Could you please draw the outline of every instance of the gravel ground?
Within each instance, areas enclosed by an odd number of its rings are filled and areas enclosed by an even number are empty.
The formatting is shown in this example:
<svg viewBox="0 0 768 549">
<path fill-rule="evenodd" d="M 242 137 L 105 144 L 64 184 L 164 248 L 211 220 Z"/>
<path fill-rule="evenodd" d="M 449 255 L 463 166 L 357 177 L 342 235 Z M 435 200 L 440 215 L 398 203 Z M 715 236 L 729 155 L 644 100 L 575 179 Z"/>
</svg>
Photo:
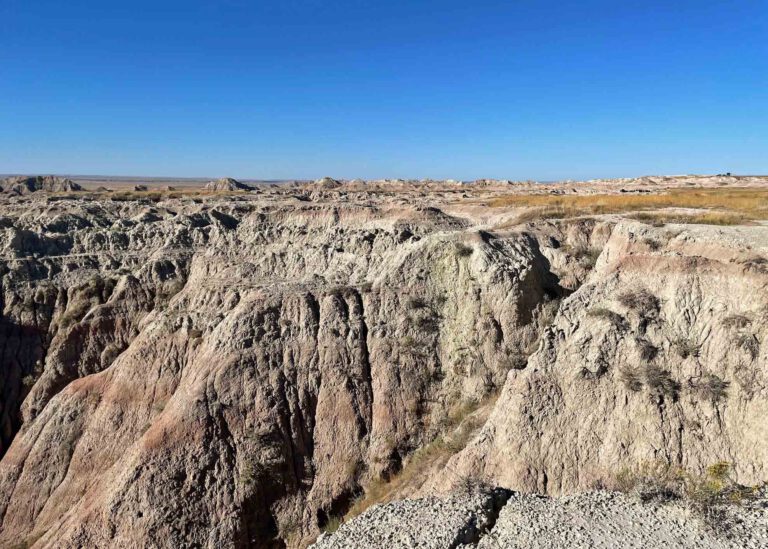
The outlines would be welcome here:
<svg viewBox="0 0 768 549">
<path fill-rule="evenodd" d="M 374 507 L 359 517 L 341 526 L 335 534 L 322 536 L 315 545 L 317 549 L 344 548 L 458 548 L 478 547 L 482 549 L 515 548 L 535 549 L 578 548 L 656 548 L 660 549 L 695 548 L 717 549 L 724 548 L 768 548 L 768 501 L 764 497 L 746 507 L 734 508 L 728 511 L 734 525 L 725 532 L 715 533 L 678 503 L 661 504 L 643 503 L 633 497 L 609 492 L 595 492 L 560 498 L 554 498 L 497 491 L 491 494 L 457 495 L 446 499 L 432 498 L 400 501 Z"/>
<path fill-rule="evenodd" d="M 430 497 L 416 500 L 406 500 L 375 506 L 353 520 L 344 524 L 332 535 L 322 535 L 312 547 L 319 549 L 406 548 L 440 549 L 458 547 L 464 544 L 475 544 L 492 526 L 494 520 L 510 493 L 505 491 L 457 495 L 447 498 Z"/>
</svg>

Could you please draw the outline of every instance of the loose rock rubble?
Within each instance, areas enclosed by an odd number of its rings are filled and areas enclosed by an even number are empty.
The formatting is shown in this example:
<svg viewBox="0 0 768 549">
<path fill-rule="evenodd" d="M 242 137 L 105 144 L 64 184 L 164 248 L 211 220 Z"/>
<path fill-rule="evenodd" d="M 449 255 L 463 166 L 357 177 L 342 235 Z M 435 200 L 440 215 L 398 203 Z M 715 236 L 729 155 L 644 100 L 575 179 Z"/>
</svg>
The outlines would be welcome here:
<svg viewBox="0 0 768 549">
<path fill-rule="evenodd" d="M 716 531 L 706 525 L 681 503 L 649 504 L 627 495 L 607 492 L 591 492 L 569 497 L 553 498 L 515 493 L 504 493 L 506 502 L 499 512 L 490 506 L 491 494 L 482 494 L 399 501 L 379 506 L 344 524 L 332 535 L 325 534 L 312 547 L 319 549 L 385 548 L 389 549 L 477 547 L 483 549 L 597 549 L 629 548 L 656 549 L 722 549 L 763 548 L 768 546 L 768 501 L 764 498 L 745 506 L 727 509 L 734 526 L 724 531 Z M 476 527 L 484 522 L 494 522 L 491 529 Z M 473 532 L 467 540 L 462 532 Z"/>
</svg>

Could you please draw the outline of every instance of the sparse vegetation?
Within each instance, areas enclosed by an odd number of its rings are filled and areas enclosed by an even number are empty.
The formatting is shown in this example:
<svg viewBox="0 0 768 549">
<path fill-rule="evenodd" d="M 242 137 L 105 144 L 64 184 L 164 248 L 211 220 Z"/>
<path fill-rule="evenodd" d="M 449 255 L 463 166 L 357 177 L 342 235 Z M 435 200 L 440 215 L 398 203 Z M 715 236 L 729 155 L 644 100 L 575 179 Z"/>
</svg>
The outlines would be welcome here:
<svg viewBox="0 0 768 549">
<path fill-rule="evenodd" d="M 669 223 L 676 224 L 693 224 L 716 225 L 737 225 L 744 224 L 751 219 L 747 216 L 738 213 L 720 212 L 705 212 L 692 214 L 682 213 L 645 212 L 627 216 L 633 219 L 640 221 L 648 222 L 655 227 L 660 227 Z"/>
<path fill-rule="evenodd" d="M 165 304 L 185 287 L 185 281 L 179 278 L 174 278 L 163 283 L 159 288 L 157 294 L 157 298 L 160 303 Z"/>
<path fill-rule="evenodd" d="M 725 381 L 716 375 L 708 373 L 696 378 L 689 380 L 688 385 L 690 390 L 693 395 L 703 400 L 706 400 L 714 404 L 718 402 L 723 398 L 727 396 L 727 393 L 730 382 Z"/>
<path fill-rule="evenodd" d="M 755 496 L 756 488 L 743 486 L 734 481 L 731 475 L 732 464 L 723 461 L 718 462 L 707 468 L 704 474 L 692 474 L 678 467 L 665 462 L 657 461 L 623 469 L 613 478 L 606 483 L 609 489 L 636 495 L 641 501 L 663 503 L 673 501 L 680 501 L 709 528 L 718 533 L 724 533 L 733 526 L 726 509 L 731 506 L 739 506 Z"/>
<path fill-rule="evenodd" d="M 364 293 L 369 293 L 372 291 L 373 287 L 373 283 L 368 281 L 361 283 L 359 287 L 360 291 Z"/>
<path fill-rule="evenodd" d="M 654 365 L 648 365 L 644 371 L 644 382 L 655 396 L 668 396 L 674 399 L 678 396 L 681 384 L 672 378 L 670 372 Z"/>
<path fill-rule="evenodd" d="M 748 353 L 753 361 L 759 356 L 760 350 L 760 342 L 754 334 L 750 333 L 740 333 L 736 339 L 736 345 Z"/>
<path fill-rule="evenodd" d="M 617 313 L 604 307 L 591 308 L 587 313 L 587 315 L 592 318 L 604 320 L 609 322 L 616 327 L 620 329 L 626 328 L 627 324 L 625 319 Z"/>
<path fill-rule="evenodd" d="M 579 247 L 573 248 L 572 253 L 573 257 L 578 260 L 583 267 L 590 269 L 594 267 L 598 259 L 601 252 L 599 249 L 588 247 Z"/>
<path fill-rule="evenodd" d="M 634 494 L 643 502 L 664 502 L 680 498 L 680 483 L 683 477 L 681 469 L 662 461 L 645 462 L 633 467 L 626 467 L 622 469 L 611 479 L 607 483 L 608 488 L 620 492 Z"/>
<path fill-rule="evenodd" d="M 455 248 L 457 256 L 462 257 L 468 257 L 472 255 L 474 251 L 472 247 L 462 243 L 456 243 Z"/>
<path fill-rule="evenodd" d="M 626 308 L 637 312 L 642 315 L 654 315 L 658 313 L 660 308 L 660 303 L 658 298 L 645 288 L 636 288 L 638 289 L 627 290 L 618 296 L 618 301 Z"/>
<path fill-rule="evenodd" d="M 517 222 L 522 223 L 539 219 L 558 219 L 590 215 L 638 212 L 634 218 L 659 224 L 668 223 L 698 223 L 722 225 L 739 224 L 754 220 L 768 219 L 768 190 L 730 187 L 725 189 L 670 189 L 663 193 L 582 195 L 514 194 L 490 200 L 491 207 L 507 207 L 532 208 L 518 217 Z M 647 211 L 664 208 L 686 208 L 704 210 L 691 214 Z"/>
<path fill-rule="evenodd" d="M 620 370 L 619 375 L 621 381 L 628 390 L 634 392 L 639 392 L 643 388 L 642 371 L 638 368 L 626 366 Z"/>
<path fill-rule="evenodd" d="M 429 443 L 416 450 L 411 456 L 399 472 L 387 478 L 376 478 L 367 485 L 364 492 L 353 503 L 345 516 L 345 521 L 362 513 L 372 505 L 389 501 L 396 496 L 404 488 L 424 478 L 428 470 L 441 466 L 454 454 L 464 448 L 482 425 L 481 419 L 476 415 L 480 410 L 492 407 L 498 395 L 494 393 L 479 402 L 472 400 L 457 403 L 448 413 L 445 421 L 441 426 L 443 434 L 437 436 Z"/>
<path fill-rule="evenodd" d="M 661 248 L 663 244 L 657 240 L 652 238 L 644 238 L 643 243 L 648 247 L 650 251 L 657 251 Z"/>
<path fill-rule="evenodd" d="M 343 522 L 343 518 L 337 515 L 331 515 L 321 529 L 325 533 L 329 534 L 335 532 L 340 527 Z"/>
<path fill-rule="evenodd" d="M 424 333 L 431 334 L 437 333 L 439 330 L 439 324 L 438 320 L 434 317 L 430 316 L 420 316 L 412 320 L 417 329 Z"/>
<path fill-rule="evenodd" d="M 111 279 L 105 279 L 101 275 L 97 274 L 90 278 L 87 282 L 72 290 L 67 306 L 59 321 L 59 325 L 63 328 L 67 328 L 73 324 L 80 321 L 85 315 L 94 305 L 101 304 L 107 301 L 113 290 L 115 285 L 115 280 Z"/>
<path fill-rule="evenodd" d="M 687 338 L 678 338 L 672 342 L 672 347 L 680 358 L 685 359 L 691 357 L 697 358 L 700 353 L 700 345 Z"/>
<path fill-rule="evenodd" d="M 410 298 L 406 304 L 407 308 L 411 310 L 423 309 L 429 307 L 426 301 L 420 298 Z"/>
<path fill-rule="evenodd" d="M 503 371 L 516 370 L 521 370 L 525 368 L 529 357 L 524 353 L 512 350 L 513 351 L 508 351 L 506 355 L 500 359 L 500 366 Z"/>
<path fill-rule="evenodd" d="M 658 354 L 659 349 L 648 341 L 647 339 L 639 338 L 635 340 L 635 341 L 639 356 L 643 361 L 648 362 L 654 360 Z"/>
<path fill-rule="evenodd" d="M 734 329 L 739 330 L 744 329 L 750 326 L 752 322 L 750 318 L 745 315 L 741 314 L 733 314 L 724 318 L 722 321 L 723 326 L 728 329 Z"/>
</svg>

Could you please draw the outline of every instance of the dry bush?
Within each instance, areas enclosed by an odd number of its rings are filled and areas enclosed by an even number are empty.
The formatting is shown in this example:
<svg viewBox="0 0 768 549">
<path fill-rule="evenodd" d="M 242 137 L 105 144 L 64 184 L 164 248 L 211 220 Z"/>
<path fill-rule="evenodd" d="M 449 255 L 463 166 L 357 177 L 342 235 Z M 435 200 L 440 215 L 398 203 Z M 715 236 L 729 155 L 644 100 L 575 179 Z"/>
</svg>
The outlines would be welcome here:
<svg viewBox="0 0 768 549">
<path fill-rule="evenodd" d="M 662 461 L 652 461 L 621 469 L 615 476 L 606 483 L 609 489 L 638 496 L 642 502 L 655 501 L 660 503 L 677 499 L 682 495 L 681 483 L 683 476 L 681 469 Z"/>
<path fill-rule="evenodd" d="M 578 248 L 574 248 L 573 253 L 574 258 L 576 258 L 583 267 L 590 269 L 594 267 L 599 257 L 601 252 L 599 249 L 586 247 L 582 247 Z"/>
<path fill-rule="evenodd" d="M 343 522 L 343 518 L 337 515 L 332 515 L 328 517 L 326 522 L 321 529 L 322 532 L 330 534 L 336 531 L 340 527 Z"/>
<path fill-rule="evenodd" d="M 650 365 L 645 368 L 644 375 L 644 382 L 654 395 L 661 396 L 669 396 L 675 399 L 679 393 L 680 384 L 672 378 L 670 372 L 654 365 Z"/>
<path fill-rule="evenodd" d="M 443 425 L 443 433 L 427 444 L 418 449 L 413 453 L 400 471 L 388 478 L 376 478 L 367 485 L 364 493 L 356 498 L 345 516 L 345 521 L 362 513 L 372 505 L 391 501 L 405 488 L 424 481 L 428 472 L 444 465 L 450 457 L 465 447 L 483 424 L 477 412 L 481 408 L 487 409 L 494 404 L 497 394 L 493 394 L 480 401 L 467 401 L 458 403 L 449 412 L 447 420 Z"/>
<path fill-rule="evenodd" d="M 433 334 L 439 332 L 439 323 L 437 319 L 431 316 L 423 316 L 421 317 L 413 318 L 412 321 L 418 330 L 428 334 Z"/>
<path fill-rule="evenodd" d="M 739 330 L 747 328 L 752 322 L 750 318 L 745 315 L 741 314 L 733 314 L 726 317 L 722 320 L 722 325 L 728 329 L 734 329 Z"/>
<path fill-rule="evenodd" d="M 620 370 L 619 375 L 621 382 L 623 383 L 627 390 L 634 392 L 639 392 L 643 386 L 643 378 L 642 371 L 638 368 L 626 366 Z"/>
<path fill-rule="evenodd" d="M 650 238 L 645 238 L 644 237 L 643 242 L 651 251 L 657 251 L 662 247 L 662 243 L 657 240 Z"/>
<path fill-rule="evenodd" d="M 732 466 L 729 462 L 719 462 L 707 468 L 703 475 L 689 473 L 680 468 L 661 461 L 656 461 L 622 469 L 619 473 L 602 484 L 613 490 L 635 495 L 643 502 L 651 502 L 664 503 L 677 500 L 683 504 L 709 528 L 718 533 L 726 533 L 735 523 L 727 511 L 729 507 L 739 506 L 754 498 L 757 493 L 757 488 L 738 485 L 731 476 Z"/>
<path fill-rule="evenodd" d="M 502 371 L 506 372 L 510 370 L 521 370 L 526 367 L 528 359 L 527 355 L 518 351 L 508 351 L 508 353 L 500 359 L 499 364 Z"/>
<path fill-rule="evenodd" d="M 757 493 L 756 487 L 749 487 L 737 484 L 731 475 L 732 463 L 721 461 L 707 468 L 705 475 L 686 475 L 683 485 L 683 494 L 687 505 L 691 511 L 701 519 L 707 527 L 718 533 L 724 533 L 733 527 L 736 523 L 727 511 L 728 507 L 739 506 L 754 498 Z"/>
<path fill-rule="evenodd" d="M 605 320 L 620 329 L 625 329 L 627 326 L 626 320 L 622 316 L 615 312 L 603 307 L 591 308 L 587 313 L 588 316 L 593 318 Z"/>
<path fill-rule="evenodd" d="M 696 378 L 689 380 L 688 385 L 691 393 L 701 399 L 715 403 L 719 402 L 722 398 L 726 397 L 730 382 L 724 381 L 718 375 L 708 373 Z"/>
<path fill-rule="evenodd" d="M 651 361 L 657 357 L 659 349 L 648 341 L 649 340 L 639 338 L 635 340 L 639 355 L 642 360 L 647 362 Z"/>
<path fill-rule="evenodd" d="M 638 289 L 627 290 L 618 296 L 618 300 L 626 309 L 634 310 L 643 315 L 654 315 L 658 313 L 660 309 L 660 303 L 658 298 L 645 288 L 636 288 Z"/>
<path fill-rule="evenodd" d="M 736 342 L 739 347 L 748 353 L 753 361 L 759 356 L 760 350 L 760 342 L 754 334 L 748 333 L 742 333 L 736 338 Z"/>
<path fill-rule="evenodd" d="M 429 307 L 427 303 L 424 299 L 418 298 L 410 298 L 406 304 L 407 308 L 411 310 L 415 310 Z"/>
<path fill-rule="evenodd" d="M 679 357 L 685 359 L 689 357 L 698 357 L 700 353 L 700 345 L 687 338 L 678 338 L 672 342 L 672 346 Z"/>
<path fill-rule="evenodd" d="M 768 266 L 768 261 L 765 257 L 759 256 L 754 256 L 747 259 L 743 263 L 748 269 L 752 269 L 760 271 L 765 271 Z"/>
<path fill-rule="evenodd" d="M 462 243 L 455 243 L 455 249 L 457 256 L 462 257 L 468 257 L 472 255 L 474 251 L 472 247 Z"/>
</svg>

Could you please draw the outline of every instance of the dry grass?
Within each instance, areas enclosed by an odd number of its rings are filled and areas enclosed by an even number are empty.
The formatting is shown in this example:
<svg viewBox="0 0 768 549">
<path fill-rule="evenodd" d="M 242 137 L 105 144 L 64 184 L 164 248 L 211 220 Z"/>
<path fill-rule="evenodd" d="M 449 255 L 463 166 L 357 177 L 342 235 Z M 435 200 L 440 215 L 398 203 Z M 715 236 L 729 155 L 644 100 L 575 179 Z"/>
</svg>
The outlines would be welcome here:
<svg viewBox="0 0 768 549">
<path fill-rule="evenodd" d="M 106 199 L 118 202 L 128 201 L 147 200 L 154 202 L 170 199 L 187 198 L 204 198 L 248 195 L 250 191 L 213 191 L 198 187 L 190 187 L 188 188 L 178 188 L 175 190 L 157 189 L 139 190 L 119 190 L 105 191 L 89 190 L 77 193 L 59 193 L 53 196 L 56 198 L 77 198 Z"/>
<path fill-rule="evenodd" d="M 587 310 L 587 316 L 592 318 L 606 320 L 617 328 L 620 329 L 627 329 L 627 322 L 621 315 L 611 310 L 604 307 L 597 307 Z"/>
<path fill-rule="evenodd" d="M 707 373 L 699 377 L 691 379 L 688 383 L 691 393 L 699 399 L 708 401 L 714 404 L 727 396 L 728 389 L 731 382 L 725 381 L 716 375 Z"/>
<path fill-rule="evenodd" d="M 694 474 L 660 460 L 622 469 L 619 473 L 602 484 L 608 489 L 636 495 L 644 502 L 654 502 L 663 503 L 676 500 L 681 502 L 711 530 L 721 533 L 725 532 L 735 525 L 732 516 L 726 512 L 727 507 L 738 506 L 755 497 L 758 487 L 749 487 L 738 484 L 731 475 L 733 467 L 729 462 L 718 462 L 708 467 L 704 474 Z"/>
<path fill-rule="evenodd" d="M 768 189 L 730 188 L 726 189 L 675 189 L 657 194 L 544 195 L 509 195 L 490 200 L 491 207 L 508 207 L 531 208 L 519 216 L 516 222 L 523 223 L 540 219 L 557 219 L 590 215 L 638 212 L 634 217 L 646 221 L 661 223 L 697 223 L 723 225 L 740 224 L 755 220 L 768 220 Z M 702 213 L 681 214 L 654 212 L 664 208 L 687 208 L 708 210 Z"/>
<path fill-rule="evenodd" d="M 492 407 L 498 395 L 493 393 L 481 402 L 473 401 L 459 403 L 450 410 L 442 428 L 444 434 L 438 436 L 431 442 L 415 451 L 401 470 L 389 478 L 376 478 L 367 485 L 363 494 L 355 500 L 344 518 L 345 521 L 362 513 L 373 505 L 390 501 L 398 496 L 406 488 L 415 484 L 426 477 L 428 472 L 442 466 L 452 456 L 465 447 L 483 424 L 480 412 L 481 408 L 486 410 Z"/>
<path fill-rule="evenodd" d="M 637 289 L 628 290 L 619 295 L 618 300 L 625 308 L 636 311 L 645 315 L 658 313 L 660 308 L 660 303 L 658 298 L 645 288 L 635 288 Z"/>
</svg>

